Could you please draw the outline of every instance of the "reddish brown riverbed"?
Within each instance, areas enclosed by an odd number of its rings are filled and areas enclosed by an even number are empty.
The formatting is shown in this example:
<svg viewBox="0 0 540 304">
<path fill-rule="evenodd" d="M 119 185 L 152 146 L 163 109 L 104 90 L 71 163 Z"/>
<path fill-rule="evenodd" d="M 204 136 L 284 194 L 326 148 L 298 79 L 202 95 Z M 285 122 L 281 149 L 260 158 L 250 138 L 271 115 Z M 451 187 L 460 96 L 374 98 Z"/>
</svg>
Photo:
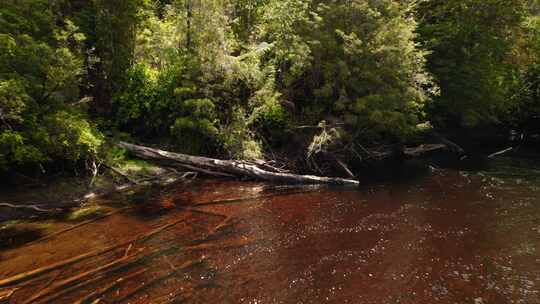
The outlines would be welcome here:
<svg viewBox="0 0 540 304">
<path fill-rule="evenodd" d="M 0 279 L 5 278 L 89 252 L 134 240 L 108 252 L 39 274 L 5 289 L 17 288 L 10 303 L 72 303 L 79 300 L 97 303 L 367 303 L 540 303 L 540 183 L 535 170 L 524 172 L 501 166 L 496 172 L 466 173 L 453 170 L 437 170 L 430 175 L 407 183 L 370 185 L 357 189 L 345 188 L 281 187 L 257 183 L 222 181 L 198 181 L 165 189 L 138 203 L 136 209 L 128 209 L 47 240 L 4 250 L 0 254 Z M 135 238 L 170 223 L 169 228 L 143 239 Z M 68 224 L 55 222 L 47 234 L 65 228 Z M 116 263 L 123 256 L 130 258 Z"/>
</svg>

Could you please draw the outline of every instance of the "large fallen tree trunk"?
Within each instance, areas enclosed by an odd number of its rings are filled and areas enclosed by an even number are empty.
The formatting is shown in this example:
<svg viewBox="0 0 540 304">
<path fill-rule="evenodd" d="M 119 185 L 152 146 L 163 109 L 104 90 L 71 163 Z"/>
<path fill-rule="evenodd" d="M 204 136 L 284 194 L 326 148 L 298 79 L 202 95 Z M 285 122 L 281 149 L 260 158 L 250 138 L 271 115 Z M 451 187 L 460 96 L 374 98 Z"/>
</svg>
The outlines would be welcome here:
<svg viewBox="0 0 540 304">
<path fill-rule="evenodd" d="M 356 180 L 331 177 L 324 177 L 309 175 L 301 175 L 278 172 L 273 172 L 262 169 L 256 164 L 242 161 L 226 160 L 222 160 L 204 157 L 175 153 L 124 142 L 120 142 L 119 146 L 124 148 L 139 157 L 150 160 L 159 161 L 175 166 L 189 166 L 192 171 L 197 170 L 202 173 L 212 172 L 242 177 L 247 177 L 259 180 L 275 182 L 309 184 L 321 184 L 344 185 L 357 185 L 360 183 Z"/>
</svg>

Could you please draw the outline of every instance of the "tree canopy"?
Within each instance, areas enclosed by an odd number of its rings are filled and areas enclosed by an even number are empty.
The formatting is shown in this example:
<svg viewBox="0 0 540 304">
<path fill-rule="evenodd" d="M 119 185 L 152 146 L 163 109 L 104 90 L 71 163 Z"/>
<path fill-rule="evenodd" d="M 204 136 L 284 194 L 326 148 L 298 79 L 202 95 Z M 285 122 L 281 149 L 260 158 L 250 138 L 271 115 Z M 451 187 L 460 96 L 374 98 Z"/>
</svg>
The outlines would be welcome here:
<svg viewBox="0 0 540 304">
<path fill-rule="evenodd" d="M 40 168 L 61 164 L 75 166 L 106 157 L 106 138 L 118 136 L 171 146 L 182 152 L 240 158 L 260 158 L 268 151 L 291 144 L 298 126 L 316 126 L 317 132 L 305 146 L 317 147 L 338 142 L 345 146 L 403 143 L 418 135 L 428 122 L 441 132 L 491 126 L 535 132 L 535 122 L 540 114 L 539 98 L 540 8 L 538 1 L 514 0 L 415 1 L 411 0 L 357 0 L 341 1 L 313 0 L 122 0 L 114 1 L 92 0 L 4 0 L 0 12 L 0 171 L 23 167 Z"/>
</svg>

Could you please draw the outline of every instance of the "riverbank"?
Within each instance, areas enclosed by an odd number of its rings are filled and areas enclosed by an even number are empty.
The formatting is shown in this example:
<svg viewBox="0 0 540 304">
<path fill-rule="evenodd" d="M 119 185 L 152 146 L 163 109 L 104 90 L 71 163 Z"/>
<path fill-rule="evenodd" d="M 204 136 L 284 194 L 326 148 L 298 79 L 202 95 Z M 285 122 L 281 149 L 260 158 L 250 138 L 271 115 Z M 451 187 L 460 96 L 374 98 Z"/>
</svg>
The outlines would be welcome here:
<svg viewBox="0 0 540 304">
<path fill-rule="evenodd" d="M 140 201 L 151 196 L 171 184 L 175 185 L 190 182 L 192 178 L 204 179 L 209 177 L 202 174 L 183 172 L 136 159 L 126 159 L 116 168 L 101 170 L 97 176 L 58 176 L 42 178 L 30 184 L 3 185 L 0 191 L 2 198 L 0 205 L 0 222 L 7 223 L 0 238 L 10 243 L 20 234 L 13 227 L 21 226 L 23 232 L 27 221 L 33 222 L 43 219 L 70 219 L 75 221 L 99 216 L 104 212 L 93 202 L 112 197 L 130 197 Z M 392 183 L 413 183 L 420 178 L 428 176 L 446 168 L 476 172 L 487 169 L 500 158 L 510 157 L 532 161 L 536 160 L 537 151 L 518 148 L 491 159 L 486 156 L 496 148 L 491 148 L 483 151 L 476 151 L 463 157 L 450 152 L 429 154 L 421 158 L 411 159 L 394 159 L 381 162 L 367 162 L 355 168 L 356 176 L 361 185 Z M 226 180 L 235 180 L 235 178 L 220 177 Z"/>
<path fill-rule="evenodd" d="M 55 174 L 39 174 L 31 177 L 20 174 L 11 175 L 8 181 L 0 186 L 4 203 L 46 206 L 50 204 L 50 208 L 61 207 L 63 203 L 67 203 L 109 193 L 123 189 L 128 186 L 146 186 L 162 182 L 167 183 L 167 179 L 175 176 L 180 177 L 187 173 L 189 178 L 215 176 L 211 171 L 204 170 L 192 173 L 180 164 L 180 168 L 151 160 L 147 161 L 132 156 L 115 161 L 113 166 L 102 164 L 96 174 L 92 176 L 87 170 L 75 175 L 71 171 Z M 537 158 L 538 150 L 530 149 L 526 146 L 514 145 L 508 149 L 508 143 L 502 144 L 493 145 L 473 146 L 467 145 L 467 151 L 462 153 L 442 148 L 438 144 L 408 148 L 409 154 L 389 156 L 378 158 L 366 159 L 352 164 L 352 177 L 359 180 L 363 183 L 380 182 L 413 178 L 419 174 L 427 174 L 435 167 L 446 167 L 470 170 L 479 170 L 487 167 L 490 160 L 490 154 L 496 157 L 507 156 L 513 156 L 533 159 Z M 282 169 L 262 164 L 279 173 L 290 172 L 289 167 L 300 172 L 312 173 L 298 156 L 291 152 L 282 152 L 274 164 Z M 336 165 L 335 160 L 326 160 L 334 170 L 324 172 L 334 176 L 347 176 L 347 172 L 343 168 Z M 239 178 L 223 174 L 223 178 Z M 437 146 L 431 153 L 429 146 Z M 390 155 L 391 151 L 387 149 L 385 153 Z M 289 159 L 284 158 L 287 154 Z"/>
</svg>

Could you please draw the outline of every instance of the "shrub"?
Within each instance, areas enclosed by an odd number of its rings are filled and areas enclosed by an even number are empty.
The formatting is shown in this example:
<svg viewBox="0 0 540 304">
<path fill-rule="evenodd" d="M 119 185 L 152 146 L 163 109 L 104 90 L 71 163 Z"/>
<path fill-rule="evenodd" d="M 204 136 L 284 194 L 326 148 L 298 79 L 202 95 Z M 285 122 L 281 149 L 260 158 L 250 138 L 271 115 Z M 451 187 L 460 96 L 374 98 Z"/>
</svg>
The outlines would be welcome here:
<svg viewBox="0 0 540 304">
<path fill-rule="evenodd" d="M 103 135 L 98 131 L 86 120 L 82 114 L 75 112 L 70 112 L 62 110 L 45 116 L 43 120 L 43 124 L 46 132 L 46 140 L 43 142 L 47 145 L 43 149 L 48 152 L 48 155 L 53 158 L 60 159 L 64 158 L 69 161 L 76 162 L 82 160 L 94 160 L 98 158 L 100 148 L 103 143 L 104 139 Z"/>
<path fill-rule="evenodd" d="M 261 144 L 255 140 L 253 132 L 249 129 L 245 111 L 242 107 L 235 107 L 231 114 L 229 123 L 221 126 L 220 133 L 220 140 L 223 148 L 230 158 L 235 159 L 261 159 L 263 154 Z"/>
<path fill-rule="evenodd" d="M 181 112 L 181 116 L 176 119 L 171 127 L 171 134 L 175 140 L 175 144 L 183 151 L 190 153 L 202 153 L 209 154 L 215 151 L 218 145 L 217 141 L 218 131 L 215 111 L 215 107 L 211 100 L 207 99 L 188 99 L 183 102 Z"/>
<path fill-rule="evenodd" d="M 98 158 L 104 137 L 89 123 L 82 110 L 73 105 L 77 100 L 83 74 L 83 63 L 80 47 L 84 37 L 75 25 L 67 19 L 59 23 L 53 11 L 54 6 L 50 1 L 40 0 L 22 0 L 3 3 L 0 13 L 0 170 L 9 171 L 20 166 L 35 167 L 66 161 L 72 164 L 85 160 Z"/>
</svg>

